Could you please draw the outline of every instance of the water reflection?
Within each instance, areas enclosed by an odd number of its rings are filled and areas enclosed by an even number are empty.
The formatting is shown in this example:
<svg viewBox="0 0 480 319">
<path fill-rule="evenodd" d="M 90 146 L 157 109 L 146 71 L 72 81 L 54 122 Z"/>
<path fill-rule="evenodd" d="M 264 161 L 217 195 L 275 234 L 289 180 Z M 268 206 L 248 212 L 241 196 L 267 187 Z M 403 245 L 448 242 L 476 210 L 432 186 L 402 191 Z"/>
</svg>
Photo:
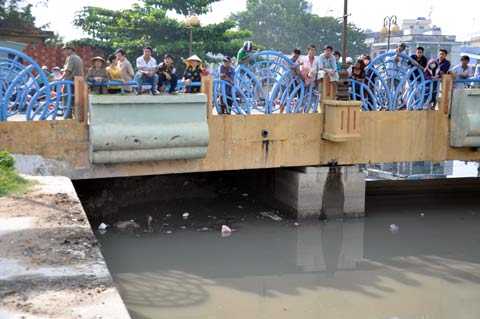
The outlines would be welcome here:
<svg viewBox="0 0 480 319">
<path fill-rule="evenodd" d="M 133 318 L 403 318 L 475 318 L 480 312 L 480 248 L 480 207 L 477 193 L 467 194 L 419 196 L 409 195 L 367 197 L 367 217 L 363 219 L 321 222 L 317 220 L 297 221 L 286 219 L 277 222 L 258 214 L 266 209 L 253 198 L 234 194 L 215 199 L 190 200 L 170 203 L 170 208 L 153 216 L 153 232 L 124 233 L 110 229 L 99 237 L 107 263 Z M 221 237 L 219 224 L 226 222 L 235 230 L 230 237 Z M 125 218 L 129 218 L 128 214 L 139 214 L 139 207 L 131 207 L 123 213 Z M 391 224 L 398 224 L 399 230 L 393 233 L 390 229 Z M 143 206 L 145 216 L 154 209 Z M 184 220 L 182 214 L 189 211 L 189 218 Z M 166 234 L 165 226 L 172 232 Z M 147 226 L 145 218 L 142 228 Z"/>
</svg>

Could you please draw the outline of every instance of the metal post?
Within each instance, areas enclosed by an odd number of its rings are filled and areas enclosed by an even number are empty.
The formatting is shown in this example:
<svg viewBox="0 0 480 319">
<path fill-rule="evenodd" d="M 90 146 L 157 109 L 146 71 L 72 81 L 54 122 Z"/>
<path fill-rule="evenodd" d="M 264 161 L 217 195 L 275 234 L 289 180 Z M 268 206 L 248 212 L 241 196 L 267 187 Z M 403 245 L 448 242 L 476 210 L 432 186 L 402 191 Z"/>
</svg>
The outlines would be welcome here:
<svg viewBox="0 0 480 319">
<path fill-rule="evenodd" d="M 384 28 L 388 29 L 387 30 L 387 52 L 389 51 L 390 47 L 390 43 L 392 28 L 392 26 L 397 26 L 397 19 L 396 15 L 391 15 L 393 16 L 386 16 L 384 19 Z M 396 32 L 399 30 L 395 31 Z"/>
<path fill-rule="evenodd" d="M 350 98 L 349 89 L 350 85 L 348 79 L 348 74 L 346 62 L 347 46 L 347 22 L 348 12 L 347 8 L 348 4 L 348 0 L 344 0 L 343 28 L 342 43 L 342 62 L 341 69 L 339 73 L 339 78 L 336 96 L 337 100 L 349 100 Z"/>
<path fill-rule="evenodd" d="M 189 30 L 190 28 L 189 33 L 189 56 L 193 55 L 192 54 L 192 28 L 190 25 Z"/>
</svg>

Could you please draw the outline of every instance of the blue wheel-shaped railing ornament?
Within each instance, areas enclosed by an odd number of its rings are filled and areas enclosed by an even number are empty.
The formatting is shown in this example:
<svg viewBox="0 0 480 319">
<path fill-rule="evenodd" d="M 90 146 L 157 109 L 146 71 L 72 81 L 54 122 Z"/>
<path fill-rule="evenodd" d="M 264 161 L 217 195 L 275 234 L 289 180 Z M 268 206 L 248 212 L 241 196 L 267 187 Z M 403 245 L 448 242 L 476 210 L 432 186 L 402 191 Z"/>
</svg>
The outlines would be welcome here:
<svg viewBox="0 0 480 319">
<path fill-rule="evenodd" d="M 438 89 L 439 81 L 434 81 L 425 79 L 423 71 L 418 67 L 411 64 L 415 61 L 412 58 L 402 53 L 398 56 L 402 57 L 399 62 L 395 62 L 395 52 L 390 52 L 381 55 L 372 60 L 365 70 L 367 75 L 363 83 L 351 79 L 351 99 L 362 101 L 364 111 L 372 111 L 387 110 L 391 111 L 404 109 L 407 110 L 420 110 L 427 109 L 434 96 L 432 95 L 434 91 L 438 95 Z M 437 90 L 433 90 L 434 86 L 437 86 Z"/>
<path fill-rule="evenodd" d="M 46 75 L 39 65 L 32 59 L 23 53 L 9 48 L 0 47 L 0 90 L 0 121 L 6 121 L 9 117 L 21 115 L 25 116 L 25 120 L 38 120 L 55 119 L 60 116 L 64 118 L 70 117 L 73 101 L 73 81 L 58 81 L 50 82 Z M 44 83 L 43 87 L 40 83 Z"/>
<path fill-rule="evenodd" d="M 237 67 L 233 81 L 234 85 L 219 79 L 214 79 L 214 106 L 219 114 L 221 109 L 220 104 L 227 105 L 229 112 L 236 114 L 243 114 L 260 113 L 269 114 L 281 111 L 286 113 L 317 112 L 317 107 L 319 100 L 318 96 L 314 95 L 314 90 L 313 85 L 306 87 L 304 81 L 295 72 L 292 68 L 295 64 L 290 58 L 277 52 L 269 51 L 262 51 L 252 55 L 253 61 L 247 64 L 243 64 Z M 231 107 L 225 102 L 230 101 Z"/>
</svg>

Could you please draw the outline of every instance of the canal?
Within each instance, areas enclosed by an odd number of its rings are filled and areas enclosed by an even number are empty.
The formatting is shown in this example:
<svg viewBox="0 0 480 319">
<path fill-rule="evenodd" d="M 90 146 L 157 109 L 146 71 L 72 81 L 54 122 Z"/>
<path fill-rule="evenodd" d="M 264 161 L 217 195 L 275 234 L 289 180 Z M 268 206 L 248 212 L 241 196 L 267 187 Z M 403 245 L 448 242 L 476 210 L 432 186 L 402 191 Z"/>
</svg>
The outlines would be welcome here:
<svg viewBox="0 0 480 319">
<path fill-rule="evenodd" d="M 191 196 L 181 192 L 159 195 L 159 200 L 119 206 L 114 215 L 89 217 L 108 266 L 132 317 L 136 319 L 159 318 L 367 318 L 373 319 L 414 318 L 478 318 L 480 311 L 480 187 L 478 178 L 419 181 L 367 181 L 366 217 L 362 219 L 330 220 L 293 220 L 283 211 L 262 202 L 260 193 L 217 180 L 207 178 L 186 178 L 182 186 L 197 185 Z M 132 226 L 130 231 L 115 228 L 115 222 L 134 220 L 139 227 Z M 96 229 L 101 222 L 110 225 L 104 232 Z M 222 225 L 230 226 L 232 233 L 221 233 Z M 80 197 L 88 194 L 80 190 Z"/>
</svg>

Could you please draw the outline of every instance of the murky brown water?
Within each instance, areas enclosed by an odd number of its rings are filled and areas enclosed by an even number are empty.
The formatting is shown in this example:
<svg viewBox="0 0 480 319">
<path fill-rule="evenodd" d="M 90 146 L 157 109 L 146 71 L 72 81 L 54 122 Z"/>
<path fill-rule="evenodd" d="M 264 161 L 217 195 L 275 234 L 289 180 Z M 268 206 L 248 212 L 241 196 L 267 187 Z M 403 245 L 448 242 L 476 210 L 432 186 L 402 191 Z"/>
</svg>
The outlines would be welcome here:
<svg viewBox="0 0 480 319">
<path fill-rule="evenodd" d="M 269 210 L 250 195 L 245 197 L 238 190 L 215 198 L 183 200 L 169 203 L 164 202 L 125 208 L 121 217 L 141 216 L 136 219 L 142 227 L 135 233 L 124 233 L 109 228 L 105 234 L 97 234 L 110 270 L 132 317 L 137 319 L 150 318 L 313 318 L 426 319 L 441 318 L 445 319 L 480 318 L 480 197 L 478 192 L 465 195 L 444 193 L 440 195 L 377 195 L 367 197 L 367 216 L 363 219 L 336 221 L 297 221 L 286 219 L 275 221 L 258 213 Z M 220 224 L 229 224 L 234 230 L 229 237 L 221 237 Z M 153 215 L 153 228 L 149 233 L 146 225 L 146 215 Z M 190 213 L 187 219 L 181 218 L 184 212 Z"/>
</svg>

